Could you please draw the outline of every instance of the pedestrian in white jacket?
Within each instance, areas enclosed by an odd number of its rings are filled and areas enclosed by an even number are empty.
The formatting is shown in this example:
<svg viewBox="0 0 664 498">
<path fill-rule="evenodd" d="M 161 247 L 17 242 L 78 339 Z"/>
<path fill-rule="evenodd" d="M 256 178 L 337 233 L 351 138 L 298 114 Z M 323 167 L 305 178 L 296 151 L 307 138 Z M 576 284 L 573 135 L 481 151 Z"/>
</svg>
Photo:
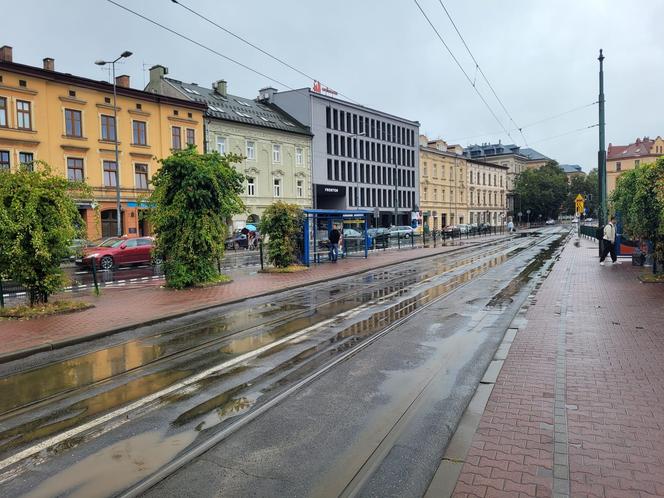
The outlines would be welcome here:
<svg viewBox="0 0 664 498">
<path fill-rule="evenodd" d="M 608 253 L 610 253 L 613 264 L 621 264 L 617 259 L 615 247 L 616 230 L 615 223 L 615 217 L 612 216 L 608 224 L 604 228 L 602 244 L 602 249 L 600 259 L 600 265 L 604 266 L 604 261 Z"/>
</svg>

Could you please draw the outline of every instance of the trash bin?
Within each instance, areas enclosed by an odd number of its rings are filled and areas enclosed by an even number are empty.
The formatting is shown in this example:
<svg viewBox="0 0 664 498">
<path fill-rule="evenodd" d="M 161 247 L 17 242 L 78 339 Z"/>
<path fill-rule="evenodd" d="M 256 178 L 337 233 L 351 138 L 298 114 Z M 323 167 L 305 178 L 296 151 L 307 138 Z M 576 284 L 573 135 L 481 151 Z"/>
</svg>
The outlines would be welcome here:
<svg viewBox="0 0 664 498">
<path fill-rule="evenodd" d="M 645 261 L 645 256 L 638 247 L 632 254 L 632 266 L 643 266 Z"/>
</svg>

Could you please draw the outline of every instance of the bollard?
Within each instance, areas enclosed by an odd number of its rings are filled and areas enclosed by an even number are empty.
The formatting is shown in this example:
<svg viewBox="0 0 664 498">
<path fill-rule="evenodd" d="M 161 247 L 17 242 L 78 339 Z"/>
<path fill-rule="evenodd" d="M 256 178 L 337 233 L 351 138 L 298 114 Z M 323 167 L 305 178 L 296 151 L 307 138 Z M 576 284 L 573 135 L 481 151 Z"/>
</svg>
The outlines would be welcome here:
<svg viewBox="0 0 664 498">
<path fill-rule="evenodd" d="M 218 274 L 221 275 L 221 260 L 218 256 L 217 258 Z"/>
<path fill-rule="evenodd" d="M 411 241 L 411 248 L 414 248 L 414 240 L 415 236 L 414 233 L 415 232 L 411 233 L 410 237 Z"/>
<path fill-rule="evenodd" d="M 399 250 L 401 247 L 400 241 L 401 237 L 401 236 L 399 232 L 397 232 L 398 248 Z"/>
<path fill-rule="evenodd" d="M 263 250 L 263 244 L 261 239 L 259 242 L 259 248 L 260 262 L 261 270 L 264 270 Z"/>
<path fill-rule="evenodd" d="M 5 305 L 4 300 L 4 290 L 2 282 L 2 275 L 0 275 L 0 308 L 4 308 Z"/>
<path fill-rule="evenodd" d="M 96 264 L 96 258 L 92 257 L 92 269 L 93 279 L 95 290 L 95 295 L 99 296 L 100 293 L 99 290 L 97 275 Z"/>
<path fill-rule="evenodd" d="M 426 245 L 426 233 L 424 229 L 423 230 L 422 234 L 423 242 L 423 247 L 427 246 Z"/>
</svg>

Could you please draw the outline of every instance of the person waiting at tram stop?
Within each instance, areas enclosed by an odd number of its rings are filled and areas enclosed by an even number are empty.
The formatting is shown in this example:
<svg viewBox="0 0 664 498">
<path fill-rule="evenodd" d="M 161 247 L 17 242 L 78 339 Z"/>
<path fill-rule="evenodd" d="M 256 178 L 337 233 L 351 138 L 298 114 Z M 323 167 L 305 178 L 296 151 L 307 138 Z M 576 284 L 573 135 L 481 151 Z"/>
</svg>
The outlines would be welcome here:
<svg viewBox="0 0 664 498">
<path fill-rule="evenodd" d="M 336 225 L 334 225 L 328 236 L 330 245 L 330 249 L 329 256 L 330 261 L 336 262 L 338 258 L 339 250 L 339 243 L 341 238 L 341 234 L 339 230 Z"/>
</svg>

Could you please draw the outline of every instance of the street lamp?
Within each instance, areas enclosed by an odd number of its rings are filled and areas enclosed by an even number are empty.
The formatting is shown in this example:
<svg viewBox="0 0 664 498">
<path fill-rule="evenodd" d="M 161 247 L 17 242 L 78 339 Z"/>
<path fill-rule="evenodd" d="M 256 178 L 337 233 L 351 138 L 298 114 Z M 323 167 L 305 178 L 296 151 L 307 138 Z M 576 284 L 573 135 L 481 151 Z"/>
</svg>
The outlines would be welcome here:
<svg viewBox="0 0 664 498">
<path fill-rule="evenodd" d="M 114 133 L 115 151 L 115 165 L 116 187 L 116 199 L 117 221 L 117 236 L 122 237 L 121 198 L 119 168 L 118 132 L 117 115 L 117 105 L 116 101 L 117 97 L 116 88 L 115 63 L 121 59 L 130 57 L 133 53 L 129 51 L 125 51 L 118 57 L 112 61 L 96 60 L 95 65 L 103 66 L 107 64 L 111 64 L 112 68 L 113 100 Z"/>
<path fill-rule="evenodd" d="M 527 216 L 527 222 L 528 228 L 530 228 L 529 215 L 530 217 L 531 210 L 529 209 L 526 210 Z"/>
</svg>

